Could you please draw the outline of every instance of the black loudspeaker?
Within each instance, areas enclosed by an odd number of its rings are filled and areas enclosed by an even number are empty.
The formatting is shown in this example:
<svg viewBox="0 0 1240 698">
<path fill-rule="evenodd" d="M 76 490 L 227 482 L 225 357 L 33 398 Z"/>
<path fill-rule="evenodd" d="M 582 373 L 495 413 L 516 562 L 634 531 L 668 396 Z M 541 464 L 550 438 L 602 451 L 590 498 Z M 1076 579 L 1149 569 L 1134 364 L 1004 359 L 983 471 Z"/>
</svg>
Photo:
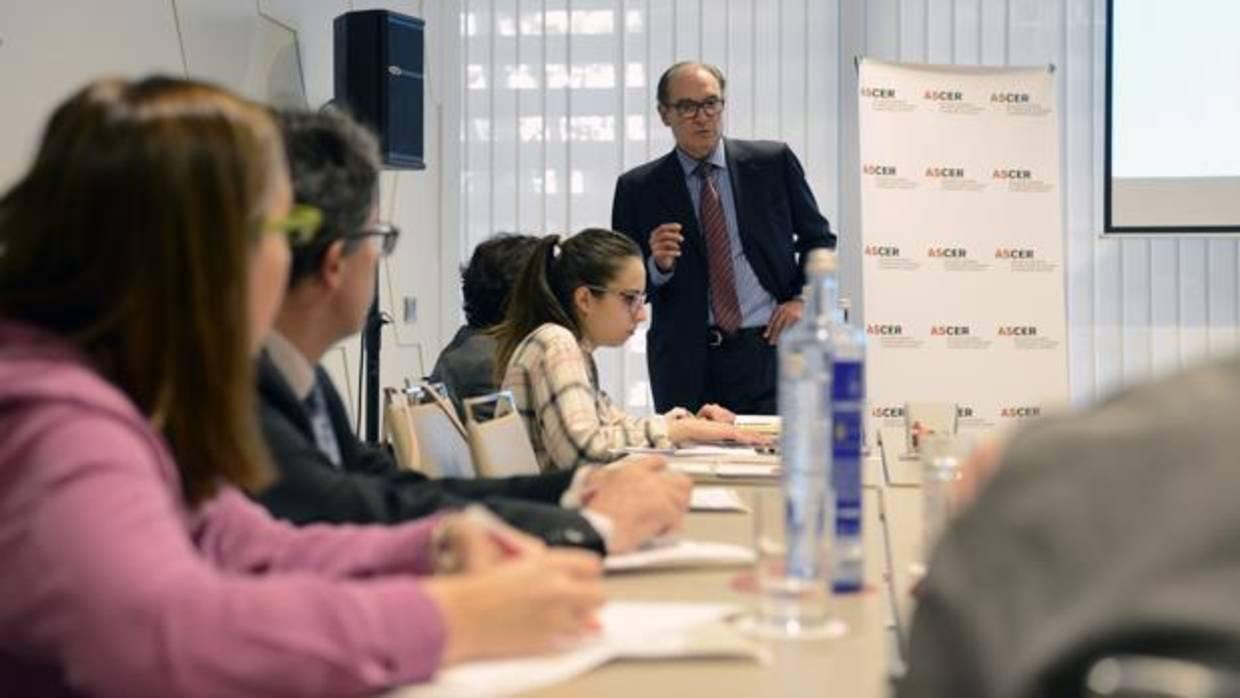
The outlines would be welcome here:
<svg viewBox="0 0 1240 698">
<path fill-rule="evenodd" d="M 393 168 L 424 169 L 424 20 L 384 10 L 347 12 L 334 20 L 334 96 L 337 103 L 347 106 L 355 117 L 375 130 L 380 140 L 384 164 Z"/>
</svg>

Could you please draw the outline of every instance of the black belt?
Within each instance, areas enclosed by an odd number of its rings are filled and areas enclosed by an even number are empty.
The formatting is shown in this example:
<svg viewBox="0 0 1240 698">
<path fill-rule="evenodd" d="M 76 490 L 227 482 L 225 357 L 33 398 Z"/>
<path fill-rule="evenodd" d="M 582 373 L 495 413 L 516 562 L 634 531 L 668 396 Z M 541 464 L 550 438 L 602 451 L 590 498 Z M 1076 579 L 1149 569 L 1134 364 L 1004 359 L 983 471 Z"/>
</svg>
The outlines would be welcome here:
<svg viewBox="0 0 1240 698">
<path fill-rule="evenodd" d="M 735 343 L 749 338 L 756 337 L 761 338 L 766 330 L 766 326 L 740 328 L 730 334 L 716 326 L 710 326 L 707 331 L 707 346 L 711 348 L 716 348 Z"/>
</svg>

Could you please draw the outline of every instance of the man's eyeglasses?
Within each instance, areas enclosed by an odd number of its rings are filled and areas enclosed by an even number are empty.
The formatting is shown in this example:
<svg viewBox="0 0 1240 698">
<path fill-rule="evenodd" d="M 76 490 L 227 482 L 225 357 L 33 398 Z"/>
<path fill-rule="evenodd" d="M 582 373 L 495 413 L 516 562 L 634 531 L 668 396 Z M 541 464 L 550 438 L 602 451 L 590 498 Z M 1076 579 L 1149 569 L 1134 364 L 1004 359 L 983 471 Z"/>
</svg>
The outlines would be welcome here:
<svg viewBox="0 0 1240 698">
<path fill-rule="evenodd" d="M 717 97 L 710 97 L 703 101 L 699 102 L 694 100 L 686 99 L 680 100 L 669 106 L 682 118 L 692 118 L 696 117 L 700 110 L 708 117 L 713 117 L 718 115 L 724 108 L 725 100 Z"/>
<path fill-rule="evenodd" d="M 590 285 L 586 287 L 592 291 L 599 294 L 604 294 L 611 293 L 619 296 L 631 313 L 635 315 L 639 312 L 646 301 L 647 296 L 645 292 L 633 290 L 621 290 L 611 289 L 604 287 Z"/>
<path fill-rule="evenodd" d="M 312 206 L 302 205 L 294 205 L 287 216 L 267 221 L 262 227 L 262 233 L 282 233 L 288 236 L 290 244 L 294 246 L 306 245 L 312 241 L 322 225 L 323 217 L 322 211 Z"/>
<path fill-rule="evenodd" d="M 386 223 L 377 223 L 368 226 L 355 233 L 343 236 L 347 238 L 358 239 L 375 236 L 381 237 L 381 255 L 386 257 L 392 254 L 396 247 L 400 234 L 400 230 L 396 226 Z"/>
</svg>

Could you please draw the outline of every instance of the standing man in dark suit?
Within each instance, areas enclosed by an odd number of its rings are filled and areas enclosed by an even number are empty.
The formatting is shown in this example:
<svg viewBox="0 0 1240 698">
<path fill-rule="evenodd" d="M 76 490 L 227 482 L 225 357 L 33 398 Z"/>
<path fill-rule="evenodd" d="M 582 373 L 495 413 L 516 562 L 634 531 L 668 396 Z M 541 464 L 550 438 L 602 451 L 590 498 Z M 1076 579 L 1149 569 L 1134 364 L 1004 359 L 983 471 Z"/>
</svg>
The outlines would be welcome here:
<svg viewBox="0 0 1240 698">
<path fill-rule="evenodd" d="M 660 78 L 657 90 L 658 112 L 675 137 L 676 148 L 665 156 L 624 173 L 618 180 L 613 203 L 612 227 L 635 239 L 646 258 L 653 319 L 648 336 L 648 363 L 657 411 L 664 412 L 678 406 L 694 410 L 711 401 L 738 413 L 773 414 L 776 409 L 776 340 L 802 316 L 803 262 L 812 248 L 834 248 L 836 238 L 818 208 L 799 161 L 785 143 L 722 138 L 726 80 L 718 67 L 684 61 L 671 66 Z"/>
</svg>

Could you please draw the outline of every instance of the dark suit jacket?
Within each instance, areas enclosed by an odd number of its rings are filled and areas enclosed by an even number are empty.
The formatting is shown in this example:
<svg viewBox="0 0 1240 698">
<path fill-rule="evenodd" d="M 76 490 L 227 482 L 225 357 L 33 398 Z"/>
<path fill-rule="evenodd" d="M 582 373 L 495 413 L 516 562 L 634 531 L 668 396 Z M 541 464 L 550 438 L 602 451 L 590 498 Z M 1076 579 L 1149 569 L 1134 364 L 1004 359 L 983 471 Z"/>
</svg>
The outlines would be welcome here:
<svg viewBox="0 0 1240 698">
<path fill-rule="evenodd" d="M 485 330 L 465 325 L 459 329 L 450 343 L 439 356 L 430 377 L 431 381 L 443 381 L 450 397 L 462 419 L 464 415 L 464 399 L 495 393 L 499 389 L 495 374 L 496 339 Z"/>
<path fill-rule="evenodd" d="M 431 514 L 443 508 L 458 508 L 472 501 L 480 501 L 510 524 L 555 545 L 572 545 L 604 552 L 603 540 L 580 513 L 558 507 L 558 501 L 571 482 L 574 471 L 493 479 L 429 479 L 417 473 L 400 470 L 388 452 L 362 444 L 350 428 L 344 404 L 323 369 L 317 368 L 318 381 L 323 388 L 333 428 L 340 446 L 343 468 L 336 468 L 316 445 L 308 415 L 279 371 L 265 355 L 259 360 L 258 379 L 261 425 L 279 476 L 275 483 L 255 498 L 274 515 L 299 525 L 315 522 L 346 523 L 396 523 Z"/>
<path fill-rule="evenodd" d="M 695 411 L 705 398 L 707 362 L 708 282 L 705 244 L 675 150 L 664 157 L 628 171 L 618 179 L 613 204 L 612 227 L 635 240 L 649 258 L 649 232 L 662 223 L 681 223 L 685 240 L 673 277 L 661 287 L 650 289 L 654 315 L 648 336 L 648 362 L 655 402 L 660 413 L 679 405 Z M 805 283 L 803 264 L 810 249 L 834 246 L 836 239 L 818 208 L 798 159 L 784 142 L 727 140 L 725 150 L 744 254 L 762 285 L 779 304 L 799 295 Z"/>
</svg>

